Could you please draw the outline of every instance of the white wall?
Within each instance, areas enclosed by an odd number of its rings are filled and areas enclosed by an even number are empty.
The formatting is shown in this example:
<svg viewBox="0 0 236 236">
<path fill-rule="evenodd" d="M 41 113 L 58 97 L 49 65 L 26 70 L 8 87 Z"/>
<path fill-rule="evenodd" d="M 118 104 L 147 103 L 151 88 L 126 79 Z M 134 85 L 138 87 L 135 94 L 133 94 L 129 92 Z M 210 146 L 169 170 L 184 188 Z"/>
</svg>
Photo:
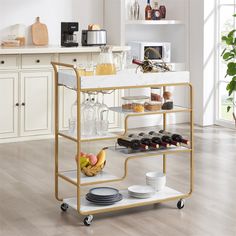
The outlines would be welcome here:
<svg viewBox="0 0 236 236">
<path fill-rule="evenodd" d="M 215 48 L 216 26 L 216 0 L 206 0 L 208 1 L 200 0 L 190 0 L 190 64 L 191 80 L 194 87 L 195 93 L 195 100 L 194 104 L 195 110 L 195 123 L 203 126 L 210 125 L 214 124 L 214 113 L 215 115 L 214 107 L 215 99 L 214 101 L 215 89 Z"/>
<path fill-rule="evenodd" d="M 39 0 L 0 0 L 0 40 L 6 38 L 10 33 L 10 26 L 17 24 L 23 24 L 27 26 L 27 34 L 29 31 L 29 26 L 34 23 L 36 17 L 39 16 L 41 17 L 41 21 L 48 26 L 49 36 L 49 44 L 54 45 L 60 44 L 60 21 L 78 21 L 80 24 L 80 30 L 87 28 L 88 23 L 94 23 L 103 24 L 103 0 Z M 31 44 L 30 35 L 28 38 L 28 43 Z"/>
</svg>

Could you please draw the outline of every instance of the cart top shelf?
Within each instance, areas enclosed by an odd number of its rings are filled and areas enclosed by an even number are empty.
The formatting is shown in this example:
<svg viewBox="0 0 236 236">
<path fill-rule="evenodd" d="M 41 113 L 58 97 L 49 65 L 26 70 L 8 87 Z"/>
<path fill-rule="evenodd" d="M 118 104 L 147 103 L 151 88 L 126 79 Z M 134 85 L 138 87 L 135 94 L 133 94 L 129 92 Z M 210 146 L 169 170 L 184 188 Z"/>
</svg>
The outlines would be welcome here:
<svg viewBox="0 0 236 236">
<path fill-rule="evenodd" d="M 149 73 L 145 73 L 137 72 L 133 69 L 128 69 L 119 72 L 115 75 L 97 76 L 83 76 L 79 78 L 81 90 L 103 90 L 122 89 L 136 87 L 150 87 L 156 85 L 161 85 L 165 86 L 172 85 L 178 85 L 190 83 L 190 77 L 188 71 L 171 72 Z M 58 73 L 58 82 L 59 84 L 75 90 L 77 90 L 77 80 L 75 74 L 67 72 L 61 70 Z"/>
</svg>

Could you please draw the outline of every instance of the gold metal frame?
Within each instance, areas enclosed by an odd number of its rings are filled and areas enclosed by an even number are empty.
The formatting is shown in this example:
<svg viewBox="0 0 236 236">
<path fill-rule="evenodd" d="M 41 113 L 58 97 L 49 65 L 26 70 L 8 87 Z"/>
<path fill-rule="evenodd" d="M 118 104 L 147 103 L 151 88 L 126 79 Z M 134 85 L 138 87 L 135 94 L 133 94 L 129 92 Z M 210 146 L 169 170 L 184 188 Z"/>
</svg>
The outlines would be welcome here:
<svg viewBox="0 0 236 236">
<path fill-rule="evenodd" d="M 96 91 L 96 88 L 81 89 L 80 81 L 80 77 L 78 72 L 76 66 L 73 65 L 55 62 L 51 62 L 55 74 L 54 78 L 55 78 L 55 121 L 55 196 L 58 201 L 64 201 L 59 195 L 59 185 L 58 183 L 60 178 L 71 184 L 75 185 L 77 189 L 77 210 L 79 214 L 83 215 L 94 214 L 113 211 L 157 203 L 180 199 L 181 198 L 183 199 L 188 197 L 192 194 L 194 186 L 194 140 L 193 133 L 194 129 L 193 114 L 193 89 L 191 83 L 186 83 L 158 84 L 139 86 L 125 86 L 117 88 L 112 87 L 106 88 L 99 88 L 100 92 L 102 90 L 128 89 L 137 88 L 145 88 L 157 86 L 163 87 L 165 92 L 166 86 L 188 86 L 190 94 L 190 106 L 189 108 L 177 111 L 168 111 L 168 110 L 160 112 L 139 113 L 126 115 L 125 120 L 125 130 L 123 134 L 124 136 L 128 130 L 128 121 L 129 117 L 137 117 L 139 116 L 161 114 L 163 115 L 163 127 L 165 130 L 167 123 L 167 114 L 175 112 L 190 112 L 190 137 L 191 145 L 189 149 L 177 150 L 172 151 L 166 150 L 165 153 L 161 152 L 162 153 L 146 153 L 142 155 L 135 156 L 135 154 L 126 158 L 124 165 L 124 173 L 122 177 L 116 179 L 86 183 L 81 183 L 80 178 L 80 164 L 81 163 L 77 162 L 77 183 L 59 172 L 59 160 L 58 156 L 59 152 L 59 136 L 66 138 L 77 143 L 77 155 L 81 154 L 80 153 L 80 149 L 81 142 L 114 139 L 113 137 L 105 138 L 100 138 L 88 140 L 81 140 L 80 127 L 80 108 L 81 92 L 89 92 Z M 124 180 L 127 176 L 128 172 L 128 162 L 133 159 L 147 157 L 158 156 L 162 155 L 163 163 L 163 173 L 166 173 L 167 169 L 166 157 L 171 154 L 180 153 L 183 152 L 190 152 L 190 188 L 189 192 L 180 196 L 173 197 L 162 200 L 158 200 L 141 203 L 126 205 L 128 206 L 115 206 L 111 208 L 107 209 L 103 209 L 94 211 L 88 211 L 84 212 L 80 211 L 80 196 L 81 198 L 80 189 L 82 186 L 86 186 L 110 182 L 115 182 Z M 63 86 L 58 84 L 58 67 L 63 67 L 70 68 L 74 70 L 77 80 L 77 139 L 64 134 L 59 131 L 59 104 L 58 106 L 59 98 L 59 91 L 58 86 Z"/>
</svg>

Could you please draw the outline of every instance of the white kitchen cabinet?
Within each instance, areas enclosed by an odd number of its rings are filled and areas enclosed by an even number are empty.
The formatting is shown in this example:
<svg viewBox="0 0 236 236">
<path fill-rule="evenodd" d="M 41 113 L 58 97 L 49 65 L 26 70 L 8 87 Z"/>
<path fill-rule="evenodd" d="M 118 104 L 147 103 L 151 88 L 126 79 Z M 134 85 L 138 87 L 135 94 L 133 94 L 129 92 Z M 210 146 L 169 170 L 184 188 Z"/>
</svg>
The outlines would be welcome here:
<svg viewBox="0 0 236 236">
<path fill-rule="evenodd" d="M 20 80 L 21 86 L 20 85 L 21 93 L 20 106 L 21 110 L 20 135 L 22 136 L 37 135 L 50 134 L 52 131 L 52 71 L 38 71 L 36 72 L 21 72 Z"/>
<path fill-rule="evenodd" d="M 0 114 L 0 138 L 7 138 L 16 137 L 18 134 L 18 112 L 19 108 L 18 93 L 18 73 L 12 73 L 8 72 L 10 73 L 1 73 L 0 76 L 0 109 L 1 107 Z"/>
</svg>

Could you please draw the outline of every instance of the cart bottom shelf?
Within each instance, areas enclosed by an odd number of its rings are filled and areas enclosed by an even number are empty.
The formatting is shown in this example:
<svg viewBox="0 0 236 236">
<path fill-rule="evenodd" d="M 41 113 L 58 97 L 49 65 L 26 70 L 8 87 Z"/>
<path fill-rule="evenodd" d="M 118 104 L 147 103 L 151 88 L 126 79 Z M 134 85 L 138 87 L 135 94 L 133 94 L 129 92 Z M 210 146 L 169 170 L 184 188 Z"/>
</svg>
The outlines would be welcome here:
<svg viewBox="0 0 236 236">
<path fill-rule="evenodd" d="M 86 214 L 92 214 L 96 213 L 122 209 L 151 204 L 168 200 L 176 199 L 181 198 L 184 194 L 171 188 L 167 187 L 164 188 L 164 189 L 158 192 L 150 198 L 145 199 L 141 199 L 135 198 L 129 196 L 127 190 L 122 190 L 119 192 L 123 195 L 123 199 L 121 201 L 109 206 L 101 206 L 91 203 L 84 198 L 86 197 L 81 197 L 81 204 L 80 209 L 81 213 Z M 67 204 L 71 207 L 77 210 L 77 202 L 76 198 L 68 198 L 63 200 L 63 202 Z"/>
</svg>

